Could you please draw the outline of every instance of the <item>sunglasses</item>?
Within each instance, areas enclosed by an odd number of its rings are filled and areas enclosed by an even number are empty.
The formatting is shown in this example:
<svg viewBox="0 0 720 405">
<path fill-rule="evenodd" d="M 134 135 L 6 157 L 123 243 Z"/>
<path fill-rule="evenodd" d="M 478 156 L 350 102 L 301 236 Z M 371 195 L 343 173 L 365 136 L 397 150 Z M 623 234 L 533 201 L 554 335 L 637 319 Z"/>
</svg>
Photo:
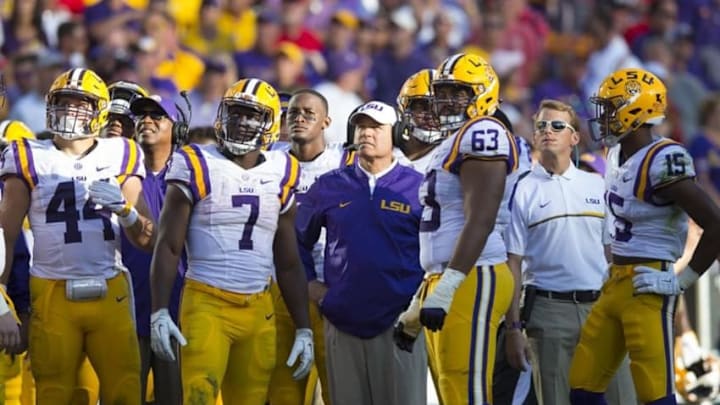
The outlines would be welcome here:
<svg viewBox="0 0 720 405">
<path fill-rule="evenodd" d="M 157 111 L 145 111 L 135 116 L 137 120 L 138 119 L 142 119 L 149 115 L 152 120 L 158 121 L 165 117 L 167 117 L 167 114 L 163 112 Z"/>
<path fill-rule="evenodd" d="M 535 122 L 535 129 L 539 131 L 543 131 L 549 126 L 553 132 L 559 132 L 565 129 L 565 128 L 569 128 L 572 132 L 576 132 L 576 130 L 573 126 L 566 122 L 561 120 L 539 120 Z"/>
</svg>

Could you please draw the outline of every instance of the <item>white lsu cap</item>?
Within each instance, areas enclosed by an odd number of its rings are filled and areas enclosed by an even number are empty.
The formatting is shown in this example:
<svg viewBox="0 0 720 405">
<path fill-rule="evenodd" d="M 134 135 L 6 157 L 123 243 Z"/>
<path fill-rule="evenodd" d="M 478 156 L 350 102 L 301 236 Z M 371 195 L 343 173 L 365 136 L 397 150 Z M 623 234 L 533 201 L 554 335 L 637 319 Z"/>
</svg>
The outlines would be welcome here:
<svg viewBox="0 0 720 405">
<path fill-rule="evenodd" d="M 398 119 L 398 115 L 394 107 L 379 101 L 370 101 L 359 108 L 355 113 L 351 115 L 349 119 L 352 124 L 355 124 L 355 121 L 358 116 L 363 115 L 367 116 L 380 124 L 394 125 Z"/>
</svg>

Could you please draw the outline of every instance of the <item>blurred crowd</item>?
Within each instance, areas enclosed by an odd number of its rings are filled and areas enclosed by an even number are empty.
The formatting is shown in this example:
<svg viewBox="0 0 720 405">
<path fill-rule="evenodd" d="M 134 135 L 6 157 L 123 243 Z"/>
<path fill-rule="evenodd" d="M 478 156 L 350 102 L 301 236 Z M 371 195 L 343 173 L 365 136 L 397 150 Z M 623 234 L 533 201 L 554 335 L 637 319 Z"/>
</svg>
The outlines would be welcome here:
<svg viewBox="0 0 720 405">
<path fill-rule="evenodd" d="M 192 108 L 191 127 L 212 125 L 223 91 L 240 77 L 256 77 L 270 82 L 281 92 L 311 86 L 327 97 L 333 122 L 325 136 L 331 141 L 343 142 L 349 113 L 364 101 L 373 99 L 394 103 L 404 79 L 423 68 L 436 66 L 440 61 L 458 51 L 473 52 L 488 59 L 501 79 L 502 109 L 508 113 L 518 135 L 530 138 L 530 116 L 543 98 L 554 98 L 570 103 L 584 119 L 594 115 L 587 100 L 605 76 L 618 68 L 642 66 L 665 80 L 669 93 L 670 109 L 666 123 L 660 128 L 661 134 L 687 144 L 694 156 L 702 185 L 720 202 L 720 96 L 712 92 L 720 89 L 720 45 L 720 0 L 409 0 L 15 0 L 3 1 L 0 61 L 8 89 L 8 102 L 0 116 L 25 121 L 36 132 L 44 131 L 45 93 L 53 78 L 69 67 L 90 67 L 109 83 L 121 80 L 139 83 L 154 94 L 177 96 L 179 90 L 188 90 Z M 583 149 L 598 149 L 583 127 Z"/>
</svg>

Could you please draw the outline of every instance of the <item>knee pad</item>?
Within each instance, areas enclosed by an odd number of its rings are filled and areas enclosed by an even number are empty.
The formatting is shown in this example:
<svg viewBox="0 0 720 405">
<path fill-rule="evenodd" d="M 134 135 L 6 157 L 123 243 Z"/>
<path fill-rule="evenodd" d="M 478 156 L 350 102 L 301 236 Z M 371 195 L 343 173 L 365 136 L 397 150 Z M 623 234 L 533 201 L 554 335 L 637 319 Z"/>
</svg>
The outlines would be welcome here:
<svg viewBox="0 0 720 405">
<path fill-rule="evenodd" d="M 649 402 L 647 402 L 647 405 L 677 405 L 677 402 L 674 394 Z"/>
<path fill-rule="evenodd" d="M 581 389 L 572 389 L 570 392 L 570 400 L 572 405 L 608 405 L 604 397 L 604 393 L 600 393 L 592 392 Z"/>
</svg>

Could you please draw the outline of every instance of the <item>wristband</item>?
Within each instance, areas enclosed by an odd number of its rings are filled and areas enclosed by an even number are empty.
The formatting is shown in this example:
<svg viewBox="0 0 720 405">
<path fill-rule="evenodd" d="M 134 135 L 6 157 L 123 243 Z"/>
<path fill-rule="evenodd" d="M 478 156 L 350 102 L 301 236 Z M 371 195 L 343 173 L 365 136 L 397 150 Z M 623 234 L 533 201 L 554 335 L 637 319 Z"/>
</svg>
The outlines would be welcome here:
<svg viewBox="0 0 720 405">
<path fill-rule="evenodd" d="M 127 228 L 131 226 L 136 223 L 139 217 L 136 209 L 130 205 L 128 214 L 124 216 L 118 215 L 118 222 L 123 228 Z"/>
<path fill-rule="evenodd" d="M 701 276 L 689 266 L 688 266 L 676 275 L 680 289 L 683 291 L 695 282 Z"/>
</svg>

